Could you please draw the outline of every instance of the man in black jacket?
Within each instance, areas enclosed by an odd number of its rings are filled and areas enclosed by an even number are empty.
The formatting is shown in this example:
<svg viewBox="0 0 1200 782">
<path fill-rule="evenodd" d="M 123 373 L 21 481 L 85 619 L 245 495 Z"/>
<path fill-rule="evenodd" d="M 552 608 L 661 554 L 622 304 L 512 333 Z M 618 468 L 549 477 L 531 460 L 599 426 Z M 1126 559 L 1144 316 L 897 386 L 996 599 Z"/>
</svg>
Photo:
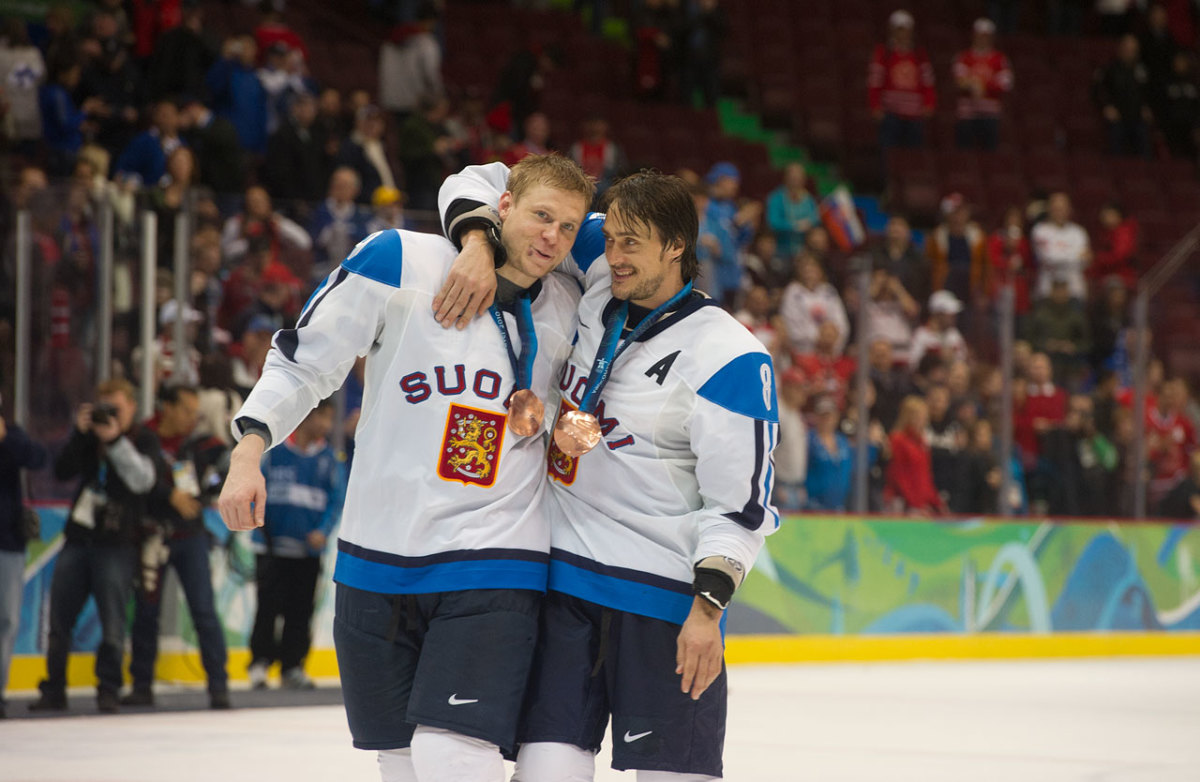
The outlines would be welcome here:
<svg viewBox="0 0 1200 782">
<path fill-rule="evenodd" d="M 131 634 L 132 657 L 130 667 L 134 689 L 120 701 L 124 705 L 148 706 L 154 703 L 152 688 L 158 645 L 161 587 L 166 565 L 172 566 L 180 580 L 196 632 L 212 709 L 230 708 L 226 668 L 227 653 L 221 621 L 216 611 L 209 558 L 210 538 L 203 519 L 203 508 L 216 499 L 228 468 L 228 448 L 214 436 L 195 436 L 199 401 L 196 389 L 186 386 L 164 386 L 159 393 L 159 414 L 146 424 L 159 438 L 164 462 L 159 471 L 159 479 L 148 500 L 149 516 L 159 523 L 143 540 L 134 619 Z"/>
<path fill-rule="evenodd" d="M 268 140 L 267 153 L 263 175 L 265 183 L 276 198 L 291 201 L 307 201 L 311 206 L 324 198 L 333 160 L 327 153 L 326 131 L 315 125 L 317 114 L 316 100 L 310 95 L 302 93 L 293 99 L 288 118 Z"/>
<path fill-rule="evenodd" d="M 32 438 L 20 427 L 9 423 L 0 415 L 0 720 L 6 716 L 3 697 L 19 624 L 25 562 L 26 531 L 23 527 L 23 513 L 21 469 L 40 469 L 48 459 L 46 449 Z"/>
<path fill-rule="evenodd" d="M 41 697 L 29 706 L 33 710 L 57 711 L 66 710 L 66 671 L 73 627 L 89 595 L 95 598 L 103 637 L 96 652 L 95 672 L 99 681 L 97 703 L 101 712 L 117 712 L 126 629 L 125 612 L 131 593 L 137 555 L 137 543 L 148 496 L 158 481 L 158 439 L 152 432 L 135 424 L 136 390 L 127 380 L 109 380 L 97 387 L 97 404 L 85 403 L 79 407 L 72 436 L 54 464 L 58 480 L 82 479 L 64 530 L 65 543 L 57 558 L 50 592 L 50 625 L 47 650 L 47 679 L 40 684 Z"/>
</svg>

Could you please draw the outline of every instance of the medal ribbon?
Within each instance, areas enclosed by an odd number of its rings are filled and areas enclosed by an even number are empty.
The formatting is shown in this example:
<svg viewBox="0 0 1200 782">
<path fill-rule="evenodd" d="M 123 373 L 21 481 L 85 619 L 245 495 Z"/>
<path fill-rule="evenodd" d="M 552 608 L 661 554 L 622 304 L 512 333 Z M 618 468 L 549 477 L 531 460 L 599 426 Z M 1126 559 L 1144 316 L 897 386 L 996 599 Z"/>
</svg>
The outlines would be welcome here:
<svg viewBox="0 0 1200 782">
<path fill-rule="evenodd" d="M 531 308 L 531 299 L 527 296 L 519 296 L 516 301 L 515 315 L 521 344 L 520 355 L 516 354 L 506 322 L 500 309 L 494 304 L 488 309 L 500 332 L 502 340 L 507 351 L 516 380 L 514 391 L 530 388 L 532 381 L 532 371 L 538 348 L 537 338 Z"/>
<path fill-rule="evenodd" d="M 593 363 L 587 386 L 583 395 L 579 410 L 589 414 L 593 413 L 598 403 L 600 394 L 608 380 L 615 362 L 623 352 L 649 329 L 663 314 L 672 310 L 693 291 L 690 280 L 681 290 L 646 316 L 625 339 L 620 339 L 629 315 L 629 302 L 624 300 L 607 322 L 601 344 Z"/>
</svg>

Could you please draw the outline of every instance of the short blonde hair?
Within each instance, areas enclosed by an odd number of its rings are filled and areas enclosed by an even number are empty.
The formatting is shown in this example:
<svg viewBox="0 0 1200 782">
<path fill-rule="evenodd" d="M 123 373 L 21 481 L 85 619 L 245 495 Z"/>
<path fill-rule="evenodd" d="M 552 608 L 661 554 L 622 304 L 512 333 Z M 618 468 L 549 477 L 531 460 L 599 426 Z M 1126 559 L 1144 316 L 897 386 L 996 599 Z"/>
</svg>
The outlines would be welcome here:
<svg viewBox="0 0 1200 782">
<path fill-rule="evenodd" d="M 909 430 L 919 414 L 924 411 L 928 411 L 928 406 L 924 398 L 917 395 L 909 395 L 903 399 L 893 430 L 895 432 Z"/>
<path fill-rule="evenodd" d="M 585 203 L 585 209 L 589 207 L 595 195 L 595 182 L 572 160 L 553 153 L 549 154 L 527 156 L 512 167 L 508 180 L 508 190 L 517 201 L 527 192 L 540 185 L 581 195 Z"/>
</svg>

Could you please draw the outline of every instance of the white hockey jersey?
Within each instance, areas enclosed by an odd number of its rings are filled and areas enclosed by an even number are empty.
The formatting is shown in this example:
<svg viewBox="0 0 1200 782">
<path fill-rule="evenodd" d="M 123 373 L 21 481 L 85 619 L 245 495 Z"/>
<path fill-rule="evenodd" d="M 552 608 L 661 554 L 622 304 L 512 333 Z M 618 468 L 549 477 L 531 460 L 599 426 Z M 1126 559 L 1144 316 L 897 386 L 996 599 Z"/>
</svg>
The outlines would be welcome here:
<svg viewBox="0 0 1200 782">
<path fill-rule="evenodd" d="M 434 319 L 430 305 L 457 252 L 443 237 L 389 229 L 365 238 L 309 299 L 295 329 L 277 332 L 262 375 L 238 415 L 265 422 L 275 443 L 281 443 L 319 401 L 336 391 L 358 355 L 367 357 L 363 401 L 339 538 L 334 581 L 353 587 L 386 594 L 438 592 L 477 588 L 546 589 L 549 525 L 544 513 L 545 436 L 518 437 L 507 426 L 505 402 L 515 384 L 514 373 L 498 327 L 490 317 L 477 318 L 464 331 L 444 330 Z M 539 347 L 533 370 L 532 389 L 546 401 L 574 336 L 579 292 L 576 280 L 556 272 L 544 279 L 532 307 Z M 505 312 L 508 330 L 518 352 L 521 344 L 515 317 Z"/>
<path fill-rule="evenodd" d="M 682 624 L 691 609 L 694 563 L 710 556 L 728 556 L 750 568 L 766 536 L 778 527 L 779 517 L 770 499 L 773 480 L 772 451 L 777 441 L 778 409 L 771 357 L 748 330 L 704 295 L 695 293 L 646 332 L 617 359 L 596 411 L 604 436 L 598 447 L 577 459 L 568 458 L 551 443 L 547 463 L 552 489 L 546 512 L 552 517 L 551 588 L 612 608 Z M 584 282 L 577 342 L 559 381 L 559 412 L 579 406 L 608 315 L 619 303 L 611 297 L 610 270 L 604 256 L 603 215 L 592 214 L 583 223 L 566 266 Z M 501 165 L 472 168 L 447 180 L 439 200 L 443 210 L 457 199 L 495 204 L 508 172 Z"/>
</svg>

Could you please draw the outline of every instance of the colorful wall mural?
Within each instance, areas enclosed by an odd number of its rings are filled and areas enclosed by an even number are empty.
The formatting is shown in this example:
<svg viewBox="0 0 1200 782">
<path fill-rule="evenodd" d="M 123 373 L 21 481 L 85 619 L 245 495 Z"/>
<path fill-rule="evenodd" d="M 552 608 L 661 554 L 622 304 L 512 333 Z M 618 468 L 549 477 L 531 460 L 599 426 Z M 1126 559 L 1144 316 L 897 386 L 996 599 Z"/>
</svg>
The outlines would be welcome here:
<svg viewBox="0 0 1200 782">
<path fill-rule="evenodd" d="M 772 536 L 730 610 L 727 629 L 730 634 L 869 636 L 926 633 L 1046 633 L 1080 631 L 1200 631 L 1200 524 L 970 520 L 952 522 L 904 519 L 792 516 Z M 243 534 L 232 537 L 212 511 L 206 519 L 218 543 L 212 557 L 217 602 L 230 648 L 245 648 L 254 615 L 253 558 Z M 43 540 L 30 546 L 17 655 L 43 655 L 50 578 L 65 519 L 65 508 L 42 507 Z M 164 610 L 165 649 L 194 649 L 194 637 L 180 593 L 177 604 Z M 332 649 L 332 566 L 327 560 L 314 627 L 314 649 Z M 94 610 L 90 605 L 76 628 L 75 647 L 82 650 L 94 649 L 100 634 Z"/>
<path fill-rule="evenodd" d="M 951 522 L 926 520 L 803 516 L 788 518 L 773 536 L 739 594 L 728 621 L 732 633 L 769 633 L 855 635 L 934 633 L 1105 631 L 1200 631 L 1200 525 L 1136 522 L 1075 522 L 972 520 Z"/>
</svg>

